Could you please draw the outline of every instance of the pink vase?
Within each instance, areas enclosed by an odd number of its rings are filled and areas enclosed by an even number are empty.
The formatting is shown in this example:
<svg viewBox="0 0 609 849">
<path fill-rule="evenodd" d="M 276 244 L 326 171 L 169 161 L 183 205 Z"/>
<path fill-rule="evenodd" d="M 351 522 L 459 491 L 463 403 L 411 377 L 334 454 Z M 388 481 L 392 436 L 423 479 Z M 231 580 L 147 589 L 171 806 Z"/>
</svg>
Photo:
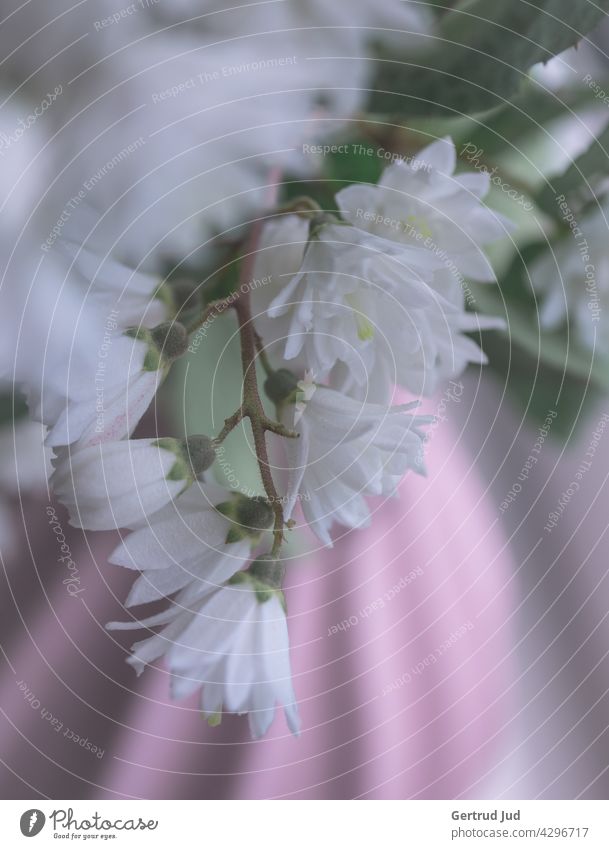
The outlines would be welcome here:
<svg viewBox="0 0 609 849">
<path fill-rule="evenodd" d="M 280 711 L 266 739 L 250 742 L 245 718 L 227 716 L 219 729 L 209 729 L 200 716 L 197 697 L 178 704 L 168 700 L 168 675 L 162 670 L 147 670 L 140 682 L 141 698 L 131 701 L 111 759 L 106 760 L 101 783 L 120 796 L 155 798 L 446 798 L 487 796 L 495 768 L 509 744 L 512 691 L 513 602 L 511 561 L 495 515 L 470 459 L 447 421 L 434 432 L 428 455 L 428 479 L 409 474 L 401 486 L 400 497 L 377 503 L 371 528 L 337 536 L 334 549 L 317 551 L 289 564 L 287 591 L 295 689 L 300 703 L 303 729 L 299 739 L 291 738 Z"/>
</svg>

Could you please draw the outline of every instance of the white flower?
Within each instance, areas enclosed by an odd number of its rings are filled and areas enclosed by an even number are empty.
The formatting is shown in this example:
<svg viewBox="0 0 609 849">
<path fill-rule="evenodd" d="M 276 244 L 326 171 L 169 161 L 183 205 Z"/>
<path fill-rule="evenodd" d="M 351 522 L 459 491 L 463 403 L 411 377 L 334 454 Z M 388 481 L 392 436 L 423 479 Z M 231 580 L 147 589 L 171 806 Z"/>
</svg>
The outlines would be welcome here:
<svg viewBox="0 0 609 849">
<path fill-rule="evenodd" d="M 349 528 L 361 528 L 368 524 L 371 516 L 364 496 L 389 496 L 394 494 L 401 479 L 409 468 L 424 475 L 423 441 L 425 437 L 420 427 L 433 422 L 433 417 L 412 415 L 408 412 L 416 407 L 417 403 L 393 407 L 359 402 L 325 386 L 318 386 L 307 402 L 297 426 L 300 438 L 284 440 L 288 460 L 289 476 L 284 514 L 289 520 L 296 502 L 300 502 L 306 521 L 325 545 L 332 546 L 330 528 L 335 521 Z M 284 408 L 284 420 L 287 425 L 293 426 L 295 407 L 287 403 Z"/>
<path fill-rule="evenodd" d="M 3 251 L 2 260 L 14 250 L 16 241 L 24 237 L 24 228 L 33 208 L 39 203 L 41 186 L 45 184 L 46 174 L 43 166 L 44 156 L 42 152 L 49 139 L 44 119 L 36 116 L 36 109 L 40 113 L 41 103 L 23 97 L 23 88 L 15 89 L 0 82 L 0 97 L 2 104 L 0 112 L 0 196 L 2 200 L 2 214 L 0 218 L 0 247 Z M 7 284 L 3 279 L 3 288 Z"/>
<path fill-rule="evenodd" d="M 246 572 L 239 572 L 228 584 L 214 590 L 190 609 L 182 606 L 179 595 L 168 611 L 137 623 L 110 623 L 109 628 L 151 627 L 162 624 L 167 625 L 160 633 L 134 645 L 129 662 L 140 675 L 146 665 L 164 656 L 166 666 L 172 674 L 172 693 L 177 698 L 182 698 L 203 687 L 201 701 L 203 712 L 212 725 L 218 724 L 224 711 L 248 715 L 252 735 L 257 739 L 266 733 L 273 720 L 277 703 L 282 703 L 290 730 L 297 735 L 299 728 L 299 718 L 291 678 L 288 632 L 282 593 Z"/>
<path fill-rule="evenodd" d="M 160 292 L 157 278 L 130 269 L 109 258 L 103 260 L 87 249 L 77 250 L 70 246 L 74 260 L 71 268 L 65 260 L 65 252 L 55 251 L 45 256 L 36 270 L 23 266 L 33 276 L 16 296 L 20 318 L 11 334 L 16 337 L 13 361 L 4 371 L 7 378 L 16 381 L 26 394 L 31 415 L 49 428 L 48 444 L 55 447 L 80 441 L 82 445 L 122 438 L 131 433 L 150 403 L 174 359 L 183 354 L 188 344 L 186 330 L 178 323 L 165 322 L 149 329 L 157 320 L 174 313 L 171 285 L 167 284 Z M 10 281 L 11 290 L 15 290 L 15 281 Z"/>
<path fill-rule="evenodd" d="M 358 396 L 372 392 L 371 397 L 382 402 L 389 399 L 391 385 L 399 383 L 417 394 L 433 394 L 442 379 L 457 375 L 468 361 L 484 361 L 482 352 L 463 332 L 497 324 L 467 314 L 445 281 L 445 271 L 431 252 L 378 237 L 353 227 L 337 224 L 325 224 L 318 228 L 306 250 L 300 271 L 288 281 L 267 309 L 268 316 L 281 319 L 275 334 L 266 335 L 270 322 L 260 323 L 265 343 L 284 338 L 283 357 L 297 369 L 304 366 L 323 379 L 333 370 L 347 373 L 340 378 L 342 390 Z"/>
<path fill-rule="evenodd" d="M 412 46 L 412 35 L 428 30 L 431 17 L 421 5 L 404 0 L 336 0 L 331 4 L 321 0 L 284 0 L 274 3 L 253 3 L 249 0 L 233 1 L 227 6 L 225 0 L 178 0 L 170 7 L 164 6 L 161 14 L 175 16 L 176 12 L 195 14 L 209 13 L 199 21 L 204 28 L 214 31 L 249 34 L 296 30 L 302 39 L 314 42 L 324 37 L 333 39 L 335 45 L 364 51 L 367 42 L 392 41 L 407 47 Z"/>
<path fill-rule="evenodd" d="M 314 108 L 301 128 L 300 144 L 335 133 L 338 119 L 355 114 L 365 107 L 374 74 L 378 69 L 378 46 L 382 44 L 385 57 L 389 46 L 398 59 L 429 48 L 433 17 L 422 4 L 408 0 L 335 0 L 331 3 L 321 0 L 277 0 L 273 2 L 256 2 L 237 0 L 228 4 L 223 0 L 179 0 L 170 4 L 158 4 L 154 11 L 166 21 L 188 20 L 189 31 L 199 27 L 199 38 L 223 39 L 225 52 L 236 44 L 241 57 L 226 56 L 223 73 L 230 77 L 234 68 L 255 78 L 267 62 L 274 68 L 277 85 L 285 89 L 286 66 L 295 65 L 295 77 L 302 70 L 302 87 L 316 92 Z M 290 110 L 297 109 L 302 96 L 298 86 L 294 86 L 291 103 L 277 105 L 274 113 L 283 117 L 278 129 L 282 131 Z M 311 120 L 316 117 L 324 118 L 326 123 L 311 132 Z M 255 45 L 258 55 L 253 57 L 246 55 L 250 44 Z M 258 109 L 265 108 L 264 97 L 256 103 Z M 316 163 L 315 156 L 308 156 L 310 163 Z"/>
<path fill-rule="evenodd" d="M 315 376 L 313 372 L 307 371 L 303 380 L 297 382 L 297 386 L 296 399 L 294 405 L 294 424 L 298 424 L 306 410 L 308 402 L 311 400 L 317 389 L 315 382 Z"/>
<path fill-rule="evenodd" d="M 549 330 L 555 330 L 568 324 L 573 328 L 578 341 L 585 348 L 609 357 L 609 224 L 609 204 L 606 200 L 601 209 L 597 208 L 580 219 L 579 226 L 581 236 L 577 238 L 570 233 L 531 264 L 529 272 L 532 285 L 541 297 L 541 305 L 539 315 L 542 327 Z"/>
<path fill-rule="evenodd" d="M 251 291 L 252 312 L 256 327 L 264 342 L 265 346 L 274 357 L 282 359 L 289 335 L 292 316 L 292 310 L 283 310 L 278 316 L 274 311 L 272 319 L 268 314 L 269 307 L 300 269 L 302 264 L 309 237 L 309 222 L 299 215 L 291 214 L 272 219 L 264 225 L 258 245 L 253 277 L 258 283 Z M 303 354 L 291 360 L 290 367 L 296 371 L 303 372 L 308 368 Z"/>
<path fill-rule="evenodd" d="M 170 318 L 170 311 L 163 297 L 168 287 L 161 287 L 161 282 L 158 276 L 135 270 L 109 256 L 103 256 L 86 247 L 66 242 L 62 246 L 72 261 L 70 272 L 70 283 L 78 285 L 84 296 L 87 304 L 95 308 L 100 316 L 106 317 L 110 315 L 116 316 L 116 321 L 122 328 L 135 327 L 153 328 Z"/>
<path fill-rule="evenodd" d="M 264 34 L 254 40 L 230 40 L 208 45 L 191 27 L 157 33 L 154 39 L 136 39 L 127 50 L 118 50 L 109 61 L 96 64 L 83 79 L 83 88 L 60 103 L 58 114 L 67 139 L 62 152 L 78 148 L 80 155 L 66 164 L 63 154 L 56 165 L 59 175 L 51 191 L 59 209 L 86 184 L 91 186 L 91 200 L 102 213 L 95 231 L 103 244 L 116 244 L 117 255 L 155 270 L 160 263 L 187 257 L 191 263 L 208 262 L 213 237 L 250 219 L 269 202 L 269 173 L 275 168 L 312 171 L 318 161 L 303 152 L 303 144 L 337 127 L 318 106 L 334 76 L 323 71 L 324 62 L 307 61 L 306 46 L 284 33 L 270 44 Z M 361 87 L 356 79 L 334 96 L 332 116 L 350 115 L 359 105 Z"/>
<path fill-rule="evenodd" d="M 493 270 L 483 251 L 483 246 L 506 236 L 511 227 L 507 219 L 485 206 L 481 200 L 490 189 L 490 175 L 484 172 L 455 175 L 456 153 L 453 141 L 448 137 L 433 142 L 410 161 L 398 161 L 385 170 L 377 186 L 358 184 L 347 187 L 337 194 L 337 201 L 343 217 L 356 226 L 383 237 L 406 244 L 425 246 L 443 260 L 449 271 L 454 265 L 462 275 L 478 281 L 495 280 Z"/>
<path fill-rule="evenodd" d="M 466 334 L 493 329 L 504 329 L 506 323 L 500 318 L 466 311 L 463 307 L 460 289 L 456 289 L 451 273 L 443 270 L 434 275 L 432 284 L 440 299 L 434 308 L 411 310 L 409 323 L 403 326 L 404 340 L 400 347 L 397 327 L 393 338 L 384 335 L 377 341 L 378 348 L 375 358 L 376 366 L 369 376 L 366 385 L 359 383 L 357 372 L 340 361 L 331 372 L 331 383 L 334 388 L 358 398 L 384 404 L 389 400 L 393 385 L 397 382 L 418 396 L 433 396 L 449 379 L 455 379 L 463 373 L 469 364 L 485 365 L 488 360 L 479 345 Z M 405 348 L 410 335 L 410 351 Z M 445 305 L 453 303 L 453 311 Z"/>
<path fill-rule="evenodd" d="M 51 483 L 56 494 L 69 510 L 71 525 L 92 530 L 106 530 L 135 525 L 164 507 L 194 482 L 195 478 L 210 466 L 215 456 L 209 438 L 195 436 L 182 441 L 168 438 L 131 440 L 100 444 L 74 451 L 62 449 L 57 457 Z"/>
<path fill-rule="evenodd" d="M 260 532 L 273 523 L 273 513 L 269 506 L 259 501 L 255 502 L 217 485 L 195 483 L 189 490 L 154 515 L 149 524 L 130 533 L 108 560 L 114 564 L 142 571 L 141 576 L 136 580 L 126 601 L 128 607 L 156 600 L 188 587 L 187 593 L 180 596 L 182 605 L 196 600 L 226 581 L 250 562 L 253 543 L 260 537 Z M 252 527 L 251 517 L 247 527 L 242 523 L 248 510 L 255 513 L 254 522 L 258 527 Z"/>
<path fill-rule="evenodd" d="M 39 414 L 50 429 L 46 444 L 54 447 L 76 443 L 81 447 L 122 439 L 132 432 L 151 403 L 172 362 L 186 351 L 188 341 L 185 329 L 179 324 L 166 323 L 151 331 L 143 329 L 117 335 L 114 322 L 110 320 L 107 332 L 92 353 L 90 345 L 84 350 L 74 350 L 74 360 L 84 359 L 73 371 L 67 362 L 64 383 L 54 397 L 43 398 Z"/>
<path fill-rule="evenodd" d="M 142 15 L 138 13 L 122 17 L 118 26 L 103 26 L 102 22 L 115 14 L 118 8 L 115 0 L 96 0 L 95 4 L 81 3 L 70 7 L 68 15 L 65 0 L 46 0 L 42 3 L 16 3 L 2 3 L 3 42 L 6 47 L 6 57 L 2 73 L 15 75 L 35 89 L 41 98 L 58 83 L 64 84 L 63 98 L 67 96 L 66 85 L 73 77 L 98 63 L 108 62 L 109 52 L 127 48 L 134 39 L 141 34 Z M 48 112 L 44 120 L 50 119 Z"/>
<path fill-rule="evenodd" d="M 372 42 L 389 41 L 410 48 L 409 34 L 426 30 L 429 17 L 421 14 L 419 4 L 393 0 L 343 0 L 336 9 L 318 0 L 252 4 L 232 12 L 222 3 L 182 5 L 153 2 L 112 26 L 100 25 L 116 13 L 116 5 L 107 0 L 82 5 L 67 16 L 60 0 L 45 0 L 39 13 L 26 4 L 2 23 L 9 43 L 35 45 L 32 51 L 15 50 L 5 57 L 8 68 L 31 87 L 40 86 L 30 110 L 20 110 L 17 117 L 26 116 L 56 84 L 64 89 L 44 118 L 52 133 L 61 128 L 63 144 L 52 146 L 46 157 L 49 191 L 44 195 L 54 216 L 41 240 L 46 238 L 58 214 L 73 220 L 83 212 L 78 193 L 85 191 L 102 216 L 95 231 L 118 243 L 119 255 L 149 262 L 184 256 L 204 245 L 225 229 L 236 226 L 267 204 L 269 175 L 274 167 L 312 171 L 319 165 L 315 155 L 303 152 L 303 144 L 335 133 L 340 121 L 358 112 L 367 94 L 375 63 L 368 59 Z M 159 16 L 173 23 L 192 9 L 193 20 L 181 27 L 158 26 Z"/>
</svg>

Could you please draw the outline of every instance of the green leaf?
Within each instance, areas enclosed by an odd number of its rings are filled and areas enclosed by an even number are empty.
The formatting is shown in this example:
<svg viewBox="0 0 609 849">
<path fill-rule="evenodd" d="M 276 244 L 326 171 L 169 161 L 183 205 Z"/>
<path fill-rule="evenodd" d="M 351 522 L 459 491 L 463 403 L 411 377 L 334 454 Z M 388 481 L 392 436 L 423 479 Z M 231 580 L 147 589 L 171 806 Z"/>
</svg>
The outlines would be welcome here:
<svg viewBox="0 0 609 849">
<path fill-rule="evenodd" d="M 414 60 L 388 56 L 381 62 L 374 88 L 372 111 L 415 114 L 454 113 L 476 114 L 499 106 L 516 95 L 526 76 L 527 71 L 536 63 L 547 60 L 575 44 L 600 21 L 609 9 L 609 0 L 599 0 L 593 3 L 588 0 L 466 0 L 443 16 L 429 52 L 417 55 Z"/>
<path fill-rule="evenodd" d="M 542 360 L 537 361 L 514 340 L 510 343 L 504 336 L 497 333 L 485 334 L 484 348 L 489 360 L 488 370 L 495 373 L 497 381 L 505 386 L 506 395 L 521 417 L 534 426 L 542 426 L 551 410 L 557 414 L 553 422 L 551 432 L 553 437 L 565 440 L 571 436 L 578 423 L 584 418 L 581 411 L 595 404 L 603 393 L 593 384 L 572 374 L 566 376 L 562 370 L 551 367 Z"/>
<path fill-rule="evenodd" d="M 166 476 L 167 480 L 176 482 L 183 481 L 193 482 L 193 475 L 188 458 L 183 456 L 182 446 L 179 440 L 169 437 L 163 437 L 152 442 L 152 445 L 164 450 L 172 453 L 176 458 L 174 463 Z"/>
<path fill-rule="evenodd" d="M 483 121 L 468 119 L 458 133 L 452 134 L 458 147 L 460 142 L 470 143 L 484 151 L 485 156 L 494 156 L 505 151 L 521 151 L 525 140 L 537 134 L 544 134 L 544 126 L 554 120 L 586 107 L 594 102 L 594 93 L 587 87 L 567 90 L 556 93 L 549 91 L 532 79 L 527 79 L 517 96 L 503 106 L 486 115 Z"/>
<path fill-rule="evenodd" d="M 390 160 L 383 157 L 384 150 L 380 138 L 376 140 L 369 136 L 359 133 L 337 139 L 334 146 L 341 149 L 323 156 L 323 178 L 306 180 L 296 179 L 289 179 L 283 182 L 283 200 L 287 202 L 303 196 L 313 197 L 325 212 L 338 213 L 335 196 L 340 190 L 355 182 L 376 184 L 386 166 L 390 164 Z M 370 126 L 378 131 L 378 121 L 374 120 Z M 421 146 L 425 143 L 425 137 L 422 137 Z"/>
<path fill-rule="evenodd" d="M 568 332 L 568 327 L 549 332 L 539 326 L 539 308 L 528 277 L 528 269 L 535 258 L 548 247 L 541 241 L 525 247 L 515 258 L 511 266 L 500 281 L 500 287 L 470 283 L 475 299 L 476 309 L 486 314 L 503 316 L 507 321 L 509 338 L 534 360 L 563 374 L 594 383 L 603 390 L 609 390 L 609 364 L 590 351 L 579 346 L 574 334 Z"/>
<path fill-rule="evenodd" d="M 539 324 L 539 307 L 529 281 L 527 269 L 538 255 L 548 248 L 544 242 L 538 242 L 525 247 L 501 280 L 500 287 L 480 284 L 470 284 L 475 297 L 476 309 L 483 313 L 505 317 L 508 327 L 507 332 L 484 333 L 483 348 L 489 359 L 489 368 L 506 387 L 506 391 L 511 400 L 528 419 L 537 424 L 542 424 L 551 408 L 559 414 L 552 429 L 556 436 L 568 437 L 581 416 L 582 406 L 590 403 L 609 390 L 609 363 L 578 345 L 576 338 L 566 327 L 553 331 L 544 330 Z"/>
<path fill-rule="evenodd" d="M 238 543 L 247 538 L 247 533 L 242 529 L 240 529 L 236 524 L 231 524 L 226 536 L 225 543 L 227 545 Z"/>
<path fill-rule="evenodd" d="M 224 502 L 215 505 L 215 510 L 222 515 L 232 520 L 235 515 L 235 503 L 234 499 Z"/>
<path fill-rule="evenodd" d="M 570 208 L 581 211 L 588 205 L 596 202 L 597 198 L 596 192 L 600 178 L 606 177 L 609 167 L 609 126 L 593 142 L 588 149 L 559 177 L 551 178 L 537 197 L 536 202 L 543 211 L 558 220 L 562 220 L 562 211 L 556 199 L 564 196 Z"/>
<path fill-rule="evenodd" d="M 14 425 L 19 420 L 25 420 L 28 415 L 28 408 L 24 397 L 15 388 L 14 393 L 4 393 L 0 395 L 0 428 Z"/>
<path fill-rule="evenodd" d="M 241 266 L 239 261 L 233 256 L 224 255 L 222 262 L 219 263 L 219 269 L 211 276 L 207 279 L 203 288 L 203 298 L 206 305 L 222 299 L 226 298 L 238 289 Z"/>
<path fill-rule="evenodd" d="M 150 330 L 142 327 L 130 327 L 124 333 L 124 335 L 146 344 L 147 348 L 142 367 L 144 372 L 151 372 L 158 371 L 163 365 L 163 363 L 160 350 L 155 343 Z"/>
</svg>

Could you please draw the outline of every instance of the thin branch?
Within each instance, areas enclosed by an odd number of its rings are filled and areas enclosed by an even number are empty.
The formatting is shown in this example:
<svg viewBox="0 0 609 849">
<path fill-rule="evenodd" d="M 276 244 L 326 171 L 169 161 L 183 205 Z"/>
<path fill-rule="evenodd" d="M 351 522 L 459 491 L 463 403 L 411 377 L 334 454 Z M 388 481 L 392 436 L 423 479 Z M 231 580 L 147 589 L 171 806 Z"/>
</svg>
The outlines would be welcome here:
<svg viewBox="0 0 609 849">
<path fill-rule="evenodd" d="M 262 338 L 255 329 L 253 330 L 256 347 L 261 364 L 267 376 L 269 376 L 275 372 L 271 365 L 266 352 Z"/>
<path fill-rule="evenodd" d="M 284 539 L 283 533 L 286 526 L 282 504 L 273 479 L 266 438 L 267 431 L 286 438 L 298 438 L 299 434 L 267 416 L 259 393 L 256 366 L 258 356 L 268 376 L 274 371 L 265 353 L 263 343 L 253 324 L 249 287 L 246 285 L 253 272 L 253 268 L 264 219 L 259 219 L 254 226 L 248 241 L 248 251 L 243 262 L 237 291 L 227 298 L 209 305 L 189 332 L 199 329 L 208 321 L 230 308 L 234 309 L 239 325 L 243 381 L 241 406 L 233 415 L 226 419 L 223 428 L 213 442 L 218 447 L 245 417 L 249 420 L 260 474 L 264 490 L 274 514 L 274 539 L 272 554 L 278 556 Z M 290 527 L 294 524 L 290 522 L 286 525 Z"/>
<path fill-rule="evenodd" d="M 187 332 L 190 334 L 199 330 L 208 322 L 220 315 L 233 305 L 235 297 L 230 297 L 213 302 L 206 307 L 196 321 L 187 328 Z"/>
<path fill-rule="evenodd" d="M 305 218 L 313 216 L 322 211 L 318 203 L 313 199 L 307 196 L 300 196 L 289 201 L 276 209 L 274 216 L 282 216 L 290 214 L 295 214 Z"/>
<path fill-rule="evenodd" d="M 221 445 L 229 434 L 242 420 L 244 416 L 243 407 L 240 407 L 234 414 L 225 420 L 224 426 L 219 434 L 213 441 L 217 445 Z"/>
<path fill-rule="evenodd" d="M 271 419 L 265 416 L 265 417 L 261 423 L 266 431 L 273 433 L 284 438 L 292 439 L 296 439 L 300 437 L 299 433 L 288 428 L 279 422 Z"/>
<path fill-rule="evenodd" d="M 234 306 L 239 322 L 243 376 L 243 402 L 242 407 L 243 415 L 249 419 L 252 431 L 259 470 L 265 492 L 274 513 L 274 541 L 272 553 L 278 554 L 282 544 L 285 524 L 282 504 L 273 479 L 266 441 L 266 434 L 268 421 L 258 390 L 258 384 L 256 372 L 256 345 L 253 328 L 249 292 L 245 292 L 235 303 Z"/>
</svg>

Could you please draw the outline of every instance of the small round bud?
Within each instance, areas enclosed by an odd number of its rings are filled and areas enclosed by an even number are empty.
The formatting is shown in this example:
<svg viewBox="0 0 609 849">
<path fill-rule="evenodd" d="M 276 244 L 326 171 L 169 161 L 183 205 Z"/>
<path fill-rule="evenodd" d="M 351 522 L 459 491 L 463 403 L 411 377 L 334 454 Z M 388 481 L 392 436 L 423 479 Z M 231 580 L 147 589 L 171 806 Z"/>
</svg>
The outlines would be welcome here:
<svg viewBox="0 0 609 849">
<path fill-rule="evenodd" d="M 258 533 L 271 527 L 273 523 L 274 517 L 272 507 L 266 499 L 260 496 L 252 498 L 245 497 L 239 500 L 237 507 L 235 519 L 238 525 L 254 533 Z"/>
<path fill-rule="evenodd" d="M 159 325 L 151 330 L 151 336 L 154 343 L 165 360 L 173 361 L 185 354 L 188 348 L 188 333 L 185 327 L 181 324 L 177 322 L 166 322 Z"/>
<path fill-rule="evenodd" d="M 274 404 L 279 404 L 289 399 L 297 389 L 298 383 L 298 379 L 290 370 L 282 368 L 271 373 L 267 378 L 264 385 L 264 389 L 267 396 Z"/>
<path fill-rule="evenodd" d="M 216 458 L 216 455 L 212 440 L 207 435 L 193 435 L 182 441 L 182 451 L 187 461 L 192 469 L 193 475 L 197 477 L 212 466 Z"/>
<path fill-rule="evenodd" d="M 274 555 L 270 554 L 266 554 L 259 557 L 252 563 L 249 569 L 249 573 L 258 580 L 268 585 L 279 589 L 282 585 L 285 575 L 285 568 L 282 562 L 276 559 Z"/>
</svg>

